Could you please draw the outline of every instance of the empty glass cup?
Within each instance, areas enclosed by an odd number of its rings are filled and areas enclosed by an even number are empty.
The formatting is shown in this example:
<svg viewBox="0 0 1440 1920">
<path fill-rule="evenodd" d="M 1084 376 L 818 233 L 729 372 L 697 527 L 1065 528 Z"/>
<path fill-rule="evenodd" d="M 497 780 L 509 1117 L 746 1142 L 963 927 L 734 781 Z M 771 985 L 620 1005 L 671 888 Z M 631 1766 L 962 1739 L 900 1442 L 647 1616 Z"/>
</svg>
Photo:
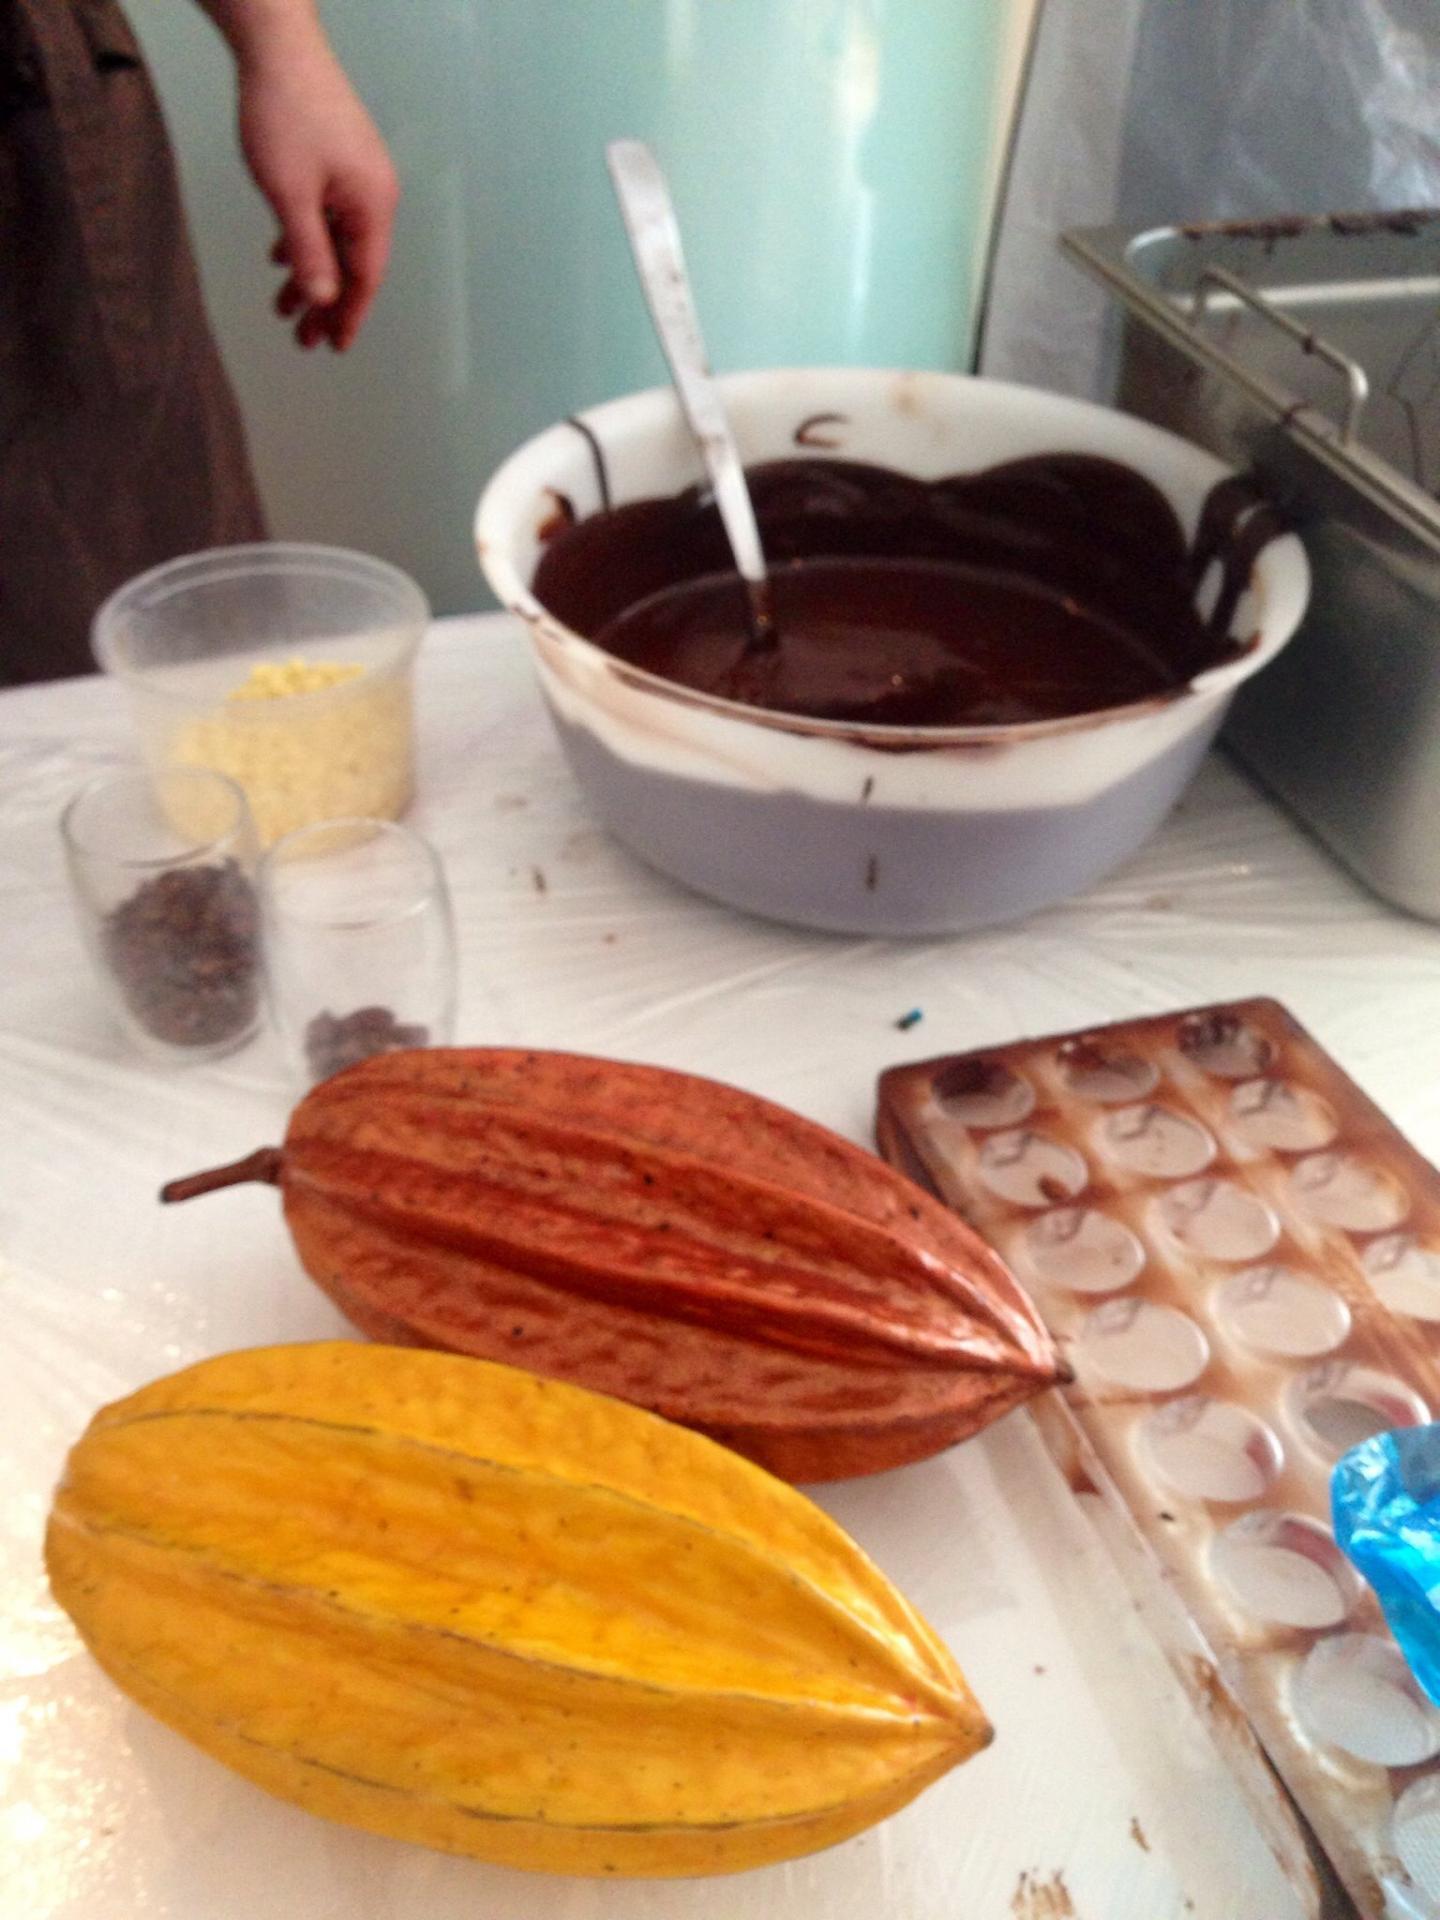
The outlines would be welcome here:
<svg viewBox="0 0 1440 1920">
<path fill-rule="evenodd" d="M 248 1040 L 258 1025 L 261 977 L 257 900 L 253 883 L 257 854 L 253 822 L 241 788 L 225 775 L 209 770 L 176 770 L 154 778 L 138 770 L 101 775 L 77 794 L 62 815 L 61 832 L 82 932 L 115 1015 L 135 1045 L 156 1058 L 194 1060 L 220 1058 Z"/>
<path fill-rule="evenodd" d="M 272 1017 L 293 1072 L 308 1086 L 381 1051 L 447 1043 L 453 1036 L 456 970 L 453 924 L 447 887 L 438 857 L 425 840 L 390 821 L 347 818 L 303 827 L 281 838 L 264 856 L 259 869 L 267 988 Z"/>
</svg>

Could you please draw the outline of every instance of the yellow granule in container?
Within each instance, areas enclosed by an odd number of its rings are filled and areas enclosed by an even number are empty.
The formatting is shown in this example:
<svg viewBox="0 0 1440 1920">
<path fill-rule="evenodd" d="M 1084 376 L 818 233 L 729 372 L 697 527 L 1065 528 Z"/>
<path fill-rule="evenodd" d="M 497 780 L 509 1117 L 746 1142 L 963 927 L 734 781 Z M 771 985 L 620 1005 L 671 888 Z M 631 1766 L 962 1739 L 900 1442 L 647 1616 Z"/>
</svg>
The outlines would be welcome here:
<svg viewBox="0 0 1440 1920">
<path fill-rule="evenodd" d="M 259 662 L 213 713 L 182 725 L 170 744 L 172 764 L 213 768 L 232 776 L 245 789 L 263 847 L 297 827 L 340 816 L 398 817 L 413 795 L 413 725 L 410 681 L 406 674 L 370 677 L 361 665 L 293 659 L 283 663 Z"/>
<path fill-rule="evenodd" d="M 255 662 L 247 680 L 226 695 L 229 702 L 253 701 L 283 698 L 296 694 L 320 691 L 362 676 L 365 668 L 355 663 L 323 662 L 310 663 L 297 656 L 285 663 Z"/>
</svg>

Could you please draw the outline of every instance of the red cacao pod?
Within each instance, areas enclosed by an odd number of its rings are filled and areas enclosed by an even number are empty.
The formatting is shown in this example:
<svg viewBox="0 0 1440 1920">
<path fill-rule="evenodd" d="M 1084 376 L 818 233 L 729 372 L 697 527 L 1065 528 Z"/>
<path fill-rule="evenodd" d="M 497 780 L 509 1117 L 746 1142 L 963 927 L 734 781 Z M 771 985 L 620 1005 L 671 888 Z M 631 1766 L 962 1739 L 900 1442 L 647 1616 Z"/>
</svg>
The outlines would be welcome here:
<svg viewBox="0 0 1440 1920">
<path fill-rule="evenodd" d="M 293 1112 L 283 1148 L 164 1189 L 172 1200 L 245 1178 L 275 1180 L 304 1268 L 358 1327 L 376 1339 L 497 1359 L 627 1399 L 720 1440 L 784 1478 L 801 1482 L 851 1477 L 922 1458 L 966 1437 L 1062 1375 L 1041 1321 L 1002 1260 L 958 1218 L 876 1157 L 767 1100 L 688 1074 L 560 1053 L 499 1049 L 436 1049 L 382 1054 L 315 1087 Z"/>
</svg>

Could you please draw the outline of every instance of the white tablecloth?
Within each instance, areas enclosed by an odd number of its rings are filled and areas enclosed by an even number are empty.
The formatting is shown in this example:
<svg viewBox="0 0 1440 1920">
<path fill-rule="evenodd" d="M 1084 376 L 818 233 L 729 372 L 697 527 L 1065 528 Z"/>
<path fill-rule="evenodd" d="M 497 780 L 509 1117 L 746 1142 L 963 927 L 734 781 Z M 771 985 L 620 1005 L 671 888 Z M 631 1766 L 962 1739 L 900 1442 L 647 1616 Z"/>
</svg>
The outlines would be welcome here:
<svg viewBox="0 0 1440 1920">
<path fill-rule="evenodd" d="M 291 1097 L 267 1040 L 210 1069 L 160 1070 L 129 1056 L 108 1028 L 73 929 L 55 825 L 80 780 L 134 752 L 119 694 L 96 680 L 0 695 L 0 1398 L 9 1455 L 0 1532 L 0 1916 L 5 1920 L 477 1920 L 718 1920 L 758 1912 L 836 1920 L 1291 1920 L 1299 1912 L 1233 1785 L 1023 1414 L 938 1461 L 824 1492 L 823 1499 L 949 1639 L 999 1730 L 995 1746 L 879 1829 L 828 1854 L 741 1880 L 601 1885 L 516 1875 L 320 1824 L 231 1777 L 125 1703 L 87 1658 L 46 1592 L 37 1554 L 44 1513 L 64 1449 L 99 1403 L 175 1366 L 228 1347 L 336 1335 L 344 1324 L 298 1269 L 273 1193 L 249 1187 L 173 1212 L 154 1201 L 160 1181 L 279 1138 Z M 1223 762 L 1212 762 L 1152 847 L 1088 898 L 986 936 L 911 944 L 797 934 L 712 907 L 639 868 L 597 828 L 557 754 L 513 622 L 497 617 L 440 623 L 420 656 L 421 796 L 412 819 L 440 848 L 454 891 L 461 947 L 461 1040 L 597 1051 L 727 1078 L 868 1142 L 876 1072 L 898 1059 L 1250 993 L 1280 997 L 1430 1155 L 1440 1153 L 1440 936 L 1369 899 Z M 924 1022 L 902 1035 L 894 1020 L 918 1006 Z"/>
</svg>

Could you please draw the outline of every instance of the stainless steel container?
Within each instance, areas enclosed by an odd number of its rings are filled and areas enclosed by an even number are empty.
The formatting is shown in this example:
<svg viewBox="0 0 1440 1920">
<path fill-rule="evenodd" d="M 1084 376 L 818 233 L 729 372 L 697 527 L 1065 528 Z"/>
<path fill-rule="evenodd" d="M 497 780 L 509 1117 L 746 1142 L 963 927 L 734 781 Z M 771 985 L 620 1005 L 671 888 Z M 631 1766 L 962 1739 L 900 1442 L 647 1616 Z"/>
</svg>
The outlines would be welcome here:
<svg viewBox="0 0 1440 1920">
<path fill-rule="evenodd" d="M 1237 695 L 1226 737 L 1244 761 L 1377 893 L 1413 913 L 1440 920 L 1440 304 L 1440 210 L 1164 228 L 1136 234 L 1109 228 L 1071 232 L 1062 241 L 1070 256 L 1108 287 L 1123 309 L 1118 404 L 1252 470 L 1302 535 L 1314 574 L 1310 608 L 1292 646 Z"/>
</svg>

